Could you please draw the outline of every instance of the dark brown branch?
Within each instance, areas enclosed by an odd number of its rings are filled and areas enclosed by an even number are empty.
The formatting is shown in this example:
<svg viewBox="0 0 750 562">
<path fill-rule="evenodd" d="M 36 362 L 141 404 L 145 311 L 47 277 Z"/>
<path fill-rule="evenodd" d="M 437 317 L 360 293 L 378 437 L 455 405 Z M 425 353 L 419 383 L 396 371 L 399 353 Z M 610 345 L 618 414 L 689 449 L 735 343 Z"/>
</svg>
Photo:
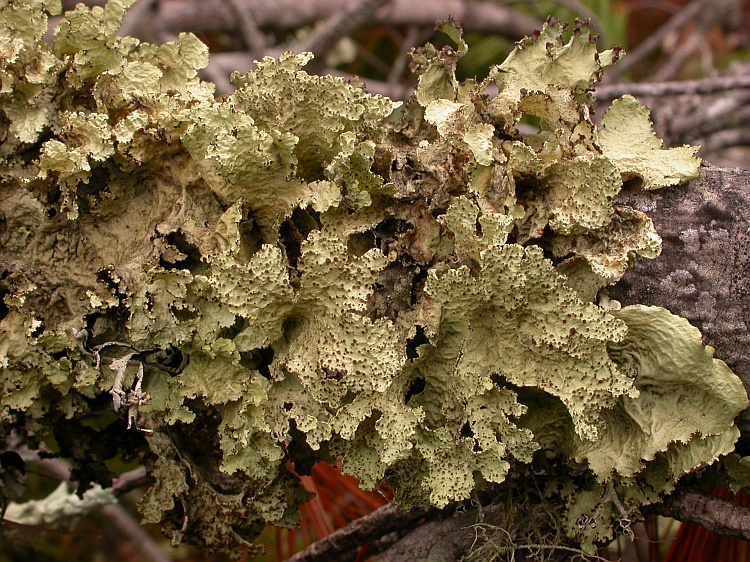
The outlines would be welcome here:
<svg viewBox="0 0 750 562">
<path fill-rule="evenodd" d="M 321 562 L 333 560 L 370 542 L 381 538 L 395 531 L 406 530 L 416 525 L 422 519 L 426 517 L 435 517 L 440 511 L 436 509 L 422 510 L 414 510 L 406 512 L 397 510 L 393 505 L 389 504 L 378 509 L 370 514 L 355 521 L 325 538 L 315 543 L 305 550 L 290 558 L 287 562 Z"/>
<path fill-rule="evenodd" d="M 688 523 L 697 524 L 711 532 L 745 540 L 750 540 L 750 509 L 692 488 L 679 487 L 676 491 L 665 499 L 662 503 L 650 509 L 650 512 L 669 517 Z"/>
<path fill-rule="evenodd" d="M 494 504 L 484 507 L 480 512 L 477 508 L 468 509 L 451 517 L 431 520 L 417 528 L 378 557 L 374 558 L 376 562 L 427 562 L 431 560 L 438 560 L 446 562 L 461 560 L 472 548 L 478 542 L 479 531 L 472 526 L 481 521 L 485 523 L 494 523 L 498 514 L 506 512 L 506 506 Z"/>
</svg>

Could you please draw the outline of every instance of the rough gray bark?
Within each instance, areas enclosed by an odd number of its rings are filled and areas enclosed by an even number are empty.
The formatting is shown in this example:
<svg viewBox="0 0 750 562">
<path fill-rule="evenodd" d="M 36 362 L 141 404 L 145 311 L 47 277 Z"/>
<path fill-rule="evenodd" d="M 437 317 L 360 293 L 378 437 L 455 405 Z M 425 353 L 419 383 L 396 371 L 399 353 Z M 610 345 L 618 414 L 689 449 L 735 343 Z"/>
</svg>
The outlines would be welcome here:
<svg viewBox="0 0 750 562">
<path fill-rule="evenodd" d="M 640 303 L 661 306 L 686 318 L 703 333 L 705 343 L 715 348 L 717 357 L 725 361 L 742 380 L 746 390 L 750 389 L 750 305 L 748 301 L 750 294 L 750 171 L 739 169 L 725 169 L 708 166 L 702 168 L 700 178 L 688 185 L 655 192 L 645 192 L 635 188 L 624 190 L 617 201 L 648 213 L 663 239 L 663 254 L 656 260 L 639 259 L 618 285 L 609 292 L 624 304 Z M 737 421 L 743 435 L 739 451 L 747 455 L 750 450 L 750 410 L 745 410 Z"/>
</svg>

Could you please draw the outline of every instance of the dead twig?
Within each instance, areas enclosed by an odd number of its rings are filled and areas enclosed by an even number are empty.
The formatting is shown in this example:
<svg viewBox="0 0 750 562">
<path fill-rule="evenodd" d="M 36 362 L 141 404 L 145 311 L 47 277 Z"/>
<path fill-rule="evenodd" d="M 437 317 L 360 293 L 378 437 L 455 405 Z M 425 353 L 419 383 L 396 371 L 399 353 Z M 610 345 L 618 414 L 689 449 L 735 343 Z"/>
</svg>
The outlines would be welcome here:
<svg viewBox="0 0 750 562">
<path fill-rule="evenodd" d="M 411 0 L 392 0 L 387 4 L 381 2 L 369 16 L 368 25 L 433 27 L 437 20 L 445 19 L 449 14 L 462 23 L 466 29 L 503 35 L 514 40 L 520 39 L 533 30 L 541 28 L 541 21 L 490 2 L 475 2 L 467 0 L 434 0 L 418 3 Z M 353 4 L 346 0 L 277 0 L 270 2 L 263 0 L 241 0 L 251 13 L 258 28 L 286 31 L 312 25 L 321 20 L 327 20 L 344 11 Z M 173 1 L 160 3 L 159 10 L 154 19 L 162 29 L 174 32 L 188 31 L 206 33 L 235 33 L 239 31 L 239 24 L 235 10 L 223 0 L 207 0 L 199 2 Z M 85 0 L 89 5 L 99 0 Z"/>
<path fill-rule="evenodd" d="M 376 9 L 382 5 L 387 4 L 389 0 L 359 0 L 341 9 L 333 14 L 303 40 L 293 44 L 288 49 L 294 52 L 303 52 L 308 51 L 315 54 L 321 59 L 339 40 L 355 31 L 371 20 Z"/>
<path fill-rule="evenodd" d="M 106 517 L 117 532 L 116 534 L 120 540 L 129 543 L 141 556 L 144 561 L 149 562 L 170 562 L 171 558 L 166 556 L 162 549 L 135 519 L 132 515 L 119 504 L 113 504 L 101 507 L 100 512 Z"/>
<path fill-rule="evenodd" d="M 673 518 L 686 523 L 698 524 L 710 532 L 750 541 L 750 509 L 720 498 L 713 496 L 694 488 L 686 487 L 678 487 L 676 491 L 666 498 L 662 503 L 648 509 L 649 512 Z"/>
<path fill-rule="evenodd" d="M 705 105 L 705 109 L 701 111 L 690 113 L 680 120 L 672 123 L 670 129 L 672 133 L 685 138 L 696 139 L 711 135 L 720 131 L 740 127 L 745 128 L 750 121 L 750 91 L 732 96 L 721 97 Z"/>
<path fill-rule="evenodd" d="M 142 466 L 122 474 L 112 481 L 112 488 L 115 496 L 120 497 L 131 491 L 154 483 L 155 479 L 147 473 L 146 468 Z"/>
<path fill-rule="evenodd" d="M 390 503 L 338 530 L 327 537 L 313 544 L 305 550 L 291 557 L 287 562 L 319 562 L 333 560 L 370 542 L 378 539 L 398 530 L 407 530 L 417 524 L 420 519 L 436 515 L 441 511 L 436 509 L 404 511 L 398 510 Z"/>
<path fill-rule="evenodd" d="M 676 32 L 693 19 L 695 18 L 710 6 L 714 0 L 694 0 L 678 12 L 665 24 L 636 48 L 628 53 L 628 56 L 619 62 L 614 68 L 607 71 L 607 76 L 608 80 L 614 80 L 643 60 L 660 47 L 668 36 Z"/>
<path fill-rule="evenodd" d="M 600 85 L 595 88 L 594 94 L 598 101 L 611 100 L 627 94 L 637 97 L 658 97 L 691 94 L 713 94 L 736 89 L 750 89 L 750 75 L 728 76 L 715 77 L 697 80 L 614 84 Z"/>
<path fill-rule="evenodd" d="M 723 149 L 740 146 L 746 146 L 750 145 L 750 131 L 746 128 L 737 128 L 728 130 L 720 131 L 712 135 L 705 138 L 702 142 L 702 150 L 706 153 L 711 153 Z"/>
<path fill-rule="evenodd" d="M 680 44 L 674 50 L 665 62 L 657 68 L 653 75 L 661 80 L 670 80 L 675 77 L 689 58 L 702 49 L 706 42 L 705 36 L 712 26 L 725 20 L 740 4 L 742 0 L 717 0 L 709 4 L 696 20 L 696 29 Z"/>
<path fill-rule="evenodd" d="M 400 78 L 409 62 L 409 55 L 410 50 L 421 42 L 420 37 L 422 34 L 417 26 L 409 26 L 405 35 L 401 43 L 400 50 L 393 63 L 387 76 L 386 83 L 390 84 L 394 84 L 398 83 Z"/>
<path fill-rule="evenodd" d="M 667 80 L 673 79 L 686 62 L 690 58 L 700 49 L 702 43 L 705 42 L 705 34 L 710 26 L 705 20 L 701 20 L 696 29 L 681 43 L 676 47 L 667 60 L 652 73 L 652 77 Z"/>
<path fill-rule="evenodd" d="M 238 16 L 238 24 L 244 41 L 252 56 L 259 58 L 263 55 L 266 48 L 266 42 L 262 33 L 256 22 L 251 9 L 245 0 L 227 0 Z"/>
</svg>

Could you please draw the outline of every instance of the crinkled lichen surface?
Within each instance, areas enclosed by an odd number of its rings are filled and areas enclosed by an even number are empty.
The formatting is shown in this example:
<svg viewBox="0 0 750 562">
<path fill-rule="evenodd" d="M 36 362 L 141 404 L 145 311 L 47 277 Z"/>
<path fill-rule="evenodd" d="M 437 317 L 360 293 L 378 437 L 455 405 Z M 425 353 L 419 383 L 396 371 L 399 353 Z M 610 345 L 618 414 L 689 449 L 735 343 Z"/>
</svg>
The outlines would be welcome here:
<svg viewBox="0 0 750 562">
<path fill-rule="evenodd" d="M 220 101 L 196 73 L 207 64 L 207 49 L 190 33 L 160 47 L 115 35 L 131 0 L 112 0 L 103 8 L 79 8 L 64 15 L 50 44 L 44 41 L 48 16 L 61 8 L 54 0 L 3 0 L 0 4 L 1 221 L 0 430 L 19 428 L 73 460 L 82 486 L 109 478 L 109 459 L 146 462 L 156 480 L 139 505 L 145 521 L 160 522 L 171 539 L 240 553 L 266 524 L 293 525 L 306 495 L 288 466 L 303 474 L 318 460 L 337 460 L 368 489 L 388 480 L 400 506 L 443 506 L 516 471 L 558 459 L 565 468 L 546 491 L 567 503 L 566 527 L 584 546 L 609 537 L 615 522 L 671 489 L 678 478 L 730 452 L 738 434 L 732 419 L 747 403 L 741 383 L 685 321 L 658 308 L 603 306 L 602 289 L 618 281 L 635 257 L 656 258 L 661 242 L 647 215 L 612 203 L 625 180 L 638 178 L 646 189 L 675 185 L 697 177 L 695 148 L 661 149 L 645 109 L 629 96 L 614 102 L 597 127 L 590 118 L 591 88 L 620 52 L 598 52 L 588 24 L 578 24 L 567 41 L 556 22 L 526 40 L 483 82 L 457 83 L 453 68 L 467 49 L 454 22 L 442 26 L 456 48 L 426 46 L 412 53 L 420 86 L 405 106 L 365 92 L 359 83 L 309 75 L 303 69 L 309 53 L 262 59 L 247 76 L 233 75 L 235 93 Z M 520 135 L 517 125 L 532 116 L 539 131 Z M 484 91 L 494 81 L 500 93 L 490 98 Z"/>
</svg>

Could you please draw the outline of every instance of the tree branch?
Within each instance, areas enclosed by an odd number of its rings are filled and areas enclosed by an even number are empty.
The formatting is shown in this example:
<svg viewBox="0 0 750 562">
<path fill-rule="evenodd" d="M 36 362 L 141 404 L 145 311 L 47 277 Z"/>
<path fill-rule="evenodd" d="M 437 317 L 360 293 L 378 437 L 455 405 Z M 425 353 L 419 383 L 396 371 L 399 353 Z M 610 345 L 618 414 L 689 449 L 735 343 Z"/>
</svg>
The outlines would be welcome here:
<svg viewBox="0 0 750 562">
<path fill-rule="evenodd" d="M 707 137 L 702 144 L 702 148 L 707 152 L 716 152 L 723 149 L 734 147 L 750 145 L 750 131 L 744 128 L 731 129 L 720 131 Z"/>
<path fill-rule="evenodd" d="M 656 260 L 638 259 L 618 284 L 610 289 L 610 295 L 624 304 L 638 303 L 663 307 L 687 319 L 703 333 L 705 343 L 715 348 L 717 357 L 725 361 L 742 380 L 746 390 L 750 388 L 750 308 L 747 304 L 750 296 L 750 219 L 747 211 L 750 207 L 750 171 L 738 169 L 722 169 L 708 166 L 701 169 L 700 178 L 688 185 L 652 192 L 645 192 L 633 186 L 623 190 L 616 202 L 631 206 L 648 214 L 663 240 L 662 255 Z M 742 434 L 737 449 L 742 454 L 750 454 L 750 411 L 746 410 L 736 419 Z"/>
<path fill-rule="evenodd" d="M 380 6 L 369 21 L 374 25 L 403 26 L 434 26 L 435 22 L 451 15 L 462 23 L 465 28 L 480 31 L 496 33 L 515 39 L 520 39 L 532 30 L 541 27 L 541 22 L 506 7 L 484 2 L 473 2 L 466 0 L 434 0 L 422 3 L 415 3 L 410 0 L 394 0 L 387 5 Z M 223 0 L 208 0 L 203 2 L 161 2 L 154 19 L 165 29 L 173 32 L 188 31 L 208 33 L 238 33 L 240 29 L 235 10 Z M 273 3 L 262 0 L 241 0 L 252 14 L 257 26 L 283 30 L 290 30 L 311 25 L 321 20 L 326 20 L 346 9 L 352 4 L 346 0 L 277 0 Z"/>
<path fill-rule="evenodd" d="M 264 52 L 266 47 L 266 43 L 262 33 L 256 22 L 252 12 L 247 4 L 242 0 L 228 0 L 238 16 L 238 24 L 245 43 L 251 55 L 261 56 Z"/>
<path fill-rule="evenodd" d="M 158 8 L 159 0 L 138 0 L 128 12 L 125 17 L 119 32 L 121 36 L 133 36 L 137 33 L 142 37 L 150 34 L 154 20 L 154 14 Z"/>
<path fill-rule="evenodd" d="M 336 12 L 326 19 L 322 25 L 300 42 L 291 45 L 290 50 L 297 52 L 309 51 L 314 53 L 321 58 L 342 38 L 357 30 L 370 20 L 375 10 L 381 5 L 388 4 L 391 0 L 359 0 Z"/>
<path fill-rule="evenodd" d="M 422 519 L 426 517 L 434 517 L 440 513 L 438 509 L 414 510 L 406 512 L 398 510 L 390 503 L 378 509 L 370 514 L 355 521 L 325 538 L 315 543 L 303 551 L 290 558 L 287 562 L 323 562 L 333 560 L 358 548 L 363 545 L 387 535 L 395 531 L 405 530 L 415 526 Z"/>
<path fill-rule="evenodd" d="M 166 556 L 161 547 L 157 543 L 134 518 L 132 515 L 119 504 L 114 504 L 101 507 L 100 512 L 107 517 L 111 524 L 117 531 L 116 536 L 122 541 L 127 541 L 141 556 L 145 562 L 170 562 L 171 558 Z"/>
<path fill-rule="evenodd" d="M 695 139 L 724 130 L 739 126 L 750 121 L 750 90 L 738 92 L 731 96 L 724 96 L 707 99 L 702 106 L 703 111 L 696 112 L 686 115 L 684 119 L 671 124 L 670 130 L 682 137 L 686 136 Z"/>
<path fill-rule="evenodd" d="M 626 83 L 599 85 L 595 87 L 593 94 L 599 102 L 609 101 L 625 95 L 631 95 L 635 97 L 666 97 L 691 94 L 696 95 L 704 95 L 715 94 L 735 90 L 750 90 L 750 75 L 743 74 L 735 76 L 722 76 L 696 80 L 656 82 L 646 83 Z M 390 88 L 394 85 L 388 83 L 368 80 L 368 91 L 387 95 L 393 99 L 403 99 L 397 94 L 402 91 L 399 87 L 396 92 Z M 488 95 L 492 96 L 497 95 L 497 90 L 492 84 L 487 90 Z M 351 77 L 342 73 L 337 74 L 346 77 Z M 230 54 L 218 54 L 211 57 L 219 56 Z"/>
<path fill-rule="evenodd" d="M 411 49 L 427 39 L 421 40 L 420 28 L 413 26 L 409 26 L 400 46 L 399 53 L 395 58 L 387 77 L 386 82 L 388 85 L 398 84 L 400 79 L 410 60 L 409 53 Z"/>
<path fill-rule="evenodd" d="M 479 522 L 494 522 L 498 513 L 507 511 L 505 506 L 495 504 L 483 508 L 480 512 L 477 508 L 469 509 L 462 513 L 457 513 L 452 517 L 430 520 L 410 533 L 403 539 L 379 556 L 375 558 L 375 562 L 426 562 L 430 560 L 453 561 L 459 560 L 471 550 L 472 546 L 478 542 L 478 530 L 471 526 Z"/>
<path fill-rule="evenodd" d="M 745 540 L 750 540 L 750 509 L 711 495 L 693 488 L 685 487 L 679 487 L 676 491 L 669 496 L 660 504 L 650 508 L 649 512 L 673 518 L 683 522 L 697 524 L 711 532 Z"/>
<path fill-rule="evenodd" d="M 131 471 L 124 473 L 112 481 L 112 488 L 116 497 L 120 497 L 133 490 L 155 483 L 155 478 L 147 473 L 145 467 L 141 466 Z"/>
<path fill-rule="evenodd" d="M 713 0 L 694 0 L 679 11 L 666 23 L 644 41 L 613 68 L 607 72 L 607 76 L 608 80 L 614 80 L 643 60 L 654 51 L 659 48 L 667 37 L 681 28 L 695 18 L 712 4 Z"/>
<path fill-rule="evenodd" d="M 750 89 L 750 76 L 746 75 L 728 76 L 715 77 L 697 80 L 641 83 L 627 83 L 600 85 L 595 88 L 594 94 L 598 101 L 615 99 L 627 94 L 637 97 L 647 96 L 658 97 L 692 94 L 714 94 L 737 89 Z"/>
<path fill-rule="evenodd" d="M 700 17 L 696 18 L 696 27 L 685 40 L 675 48 L 665 62 L 653 72 L 653 76 L 668 80 L 676 76 L 685 63 L 705 42 L 705 36 L 711 26 L 724 20 L 730 15 L 735 8 L 741 4 L 742 0 L 718 0 L 708 4 L 705 10 L 701 11 Z"/>
</svg>

